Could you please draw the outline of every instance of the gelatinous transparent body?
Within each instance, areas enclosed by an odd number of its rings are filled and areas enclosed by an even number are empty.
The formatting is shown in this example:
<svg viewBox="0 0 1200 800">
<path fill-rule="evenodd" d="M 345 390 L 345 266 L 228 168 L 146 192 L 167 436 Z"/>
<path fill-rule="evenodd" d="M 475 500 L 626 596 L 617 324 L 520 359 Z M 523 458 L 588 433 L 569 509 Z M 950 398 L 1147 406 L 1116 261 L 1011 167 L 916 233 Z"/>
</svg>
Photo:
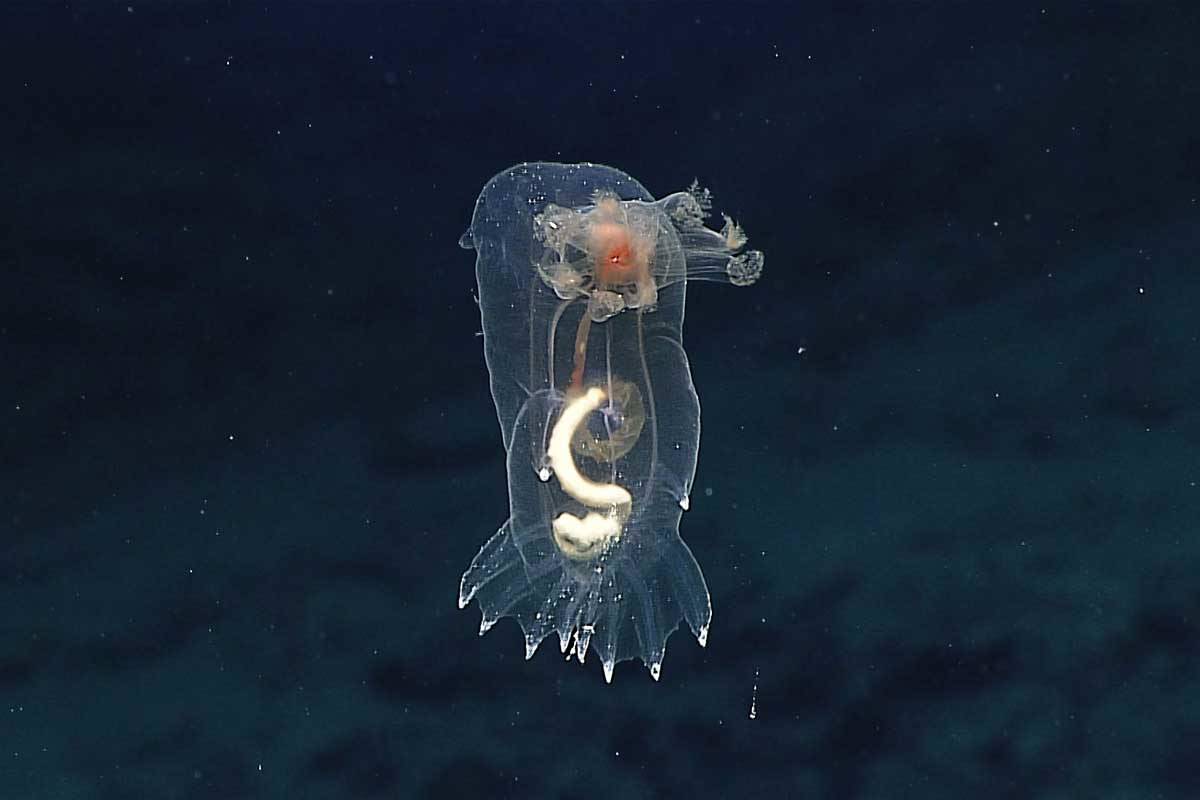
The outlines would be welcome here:
<svg viewBox="0 0 1200 800">
<path fill-rule="evenodd" d="M 515 617 L 523 630 L 529 658 L 544 638 L 556 633 L 562 651 L 583 661 L 589 647 L 597 653 L 609 681 L 616 662 L 640 658 L 657 680 L 668 637 L 683 619 L 703 646 L 712 614 L 709 596 L 700 568 L 679 535 L 681 513 L 688 505 L 699 448 L 699 406 L 682 340 L 686 282 L 700 278 L 747 286 L 762 272 L 762 253 L 742 250 L 747 238 L 728 216 L 720 232 L 704 226 L 709 194 L 696 186 L 657 201 L 632 177 L 604 165 L 529 163 L 499 173 L 482 190 L 462 246 L 475 249 L 486 360 L 507 459 L 511 517 L 483 547 L 461 579 L 459 607 L 477 599 L 483 612 L 481 635 L 504 616 Z"/>
</svg>

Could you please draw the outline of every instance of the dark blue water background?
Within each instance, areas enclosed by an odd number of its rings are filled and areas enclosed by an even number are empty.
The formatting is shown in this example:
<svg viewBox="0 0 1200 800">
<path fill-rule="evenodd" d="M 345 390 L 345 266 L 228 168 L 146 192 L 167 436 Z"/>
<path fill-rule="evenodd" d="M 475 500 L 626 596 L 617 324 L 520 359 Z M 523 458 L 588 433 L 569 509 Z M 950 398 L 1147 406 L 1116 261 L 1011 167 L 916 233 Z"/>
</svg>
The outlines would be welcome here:
<svg viewBox="0 0 1200 800">
<path fill-rule="evenodd" d="M 1200 294 L 1200 84 L 1197 13 L 1188 4 L 469 4 L 15 2 L 4 19 L 0 266 L 0 798 L 148 798 L 1192 798 L 1200 796 L 1200 378 L 1196 312 Z M 685 334 L 705 415 L 696 492 L 682 528 L 712 588 L 714 619 L 706 650 L 682 632 L 671 639 L 660 683 L 630 662 L 606 686 L 598 663 L 566 664 L 550 645 L 528 663 L 511 620 L 479 639 L 477 608 L 455 608 L 459 575 L 508 510 L 503 458 L 483 363 L 472 254 L 456 247 L 479 189 L 495 172 L 522 160 L 600 161 L 624 169 L 660 197 L 699 178 L 768 255 L 763 281 L 746 291 L 700 285 L 690 292 Z"/>
</svg>

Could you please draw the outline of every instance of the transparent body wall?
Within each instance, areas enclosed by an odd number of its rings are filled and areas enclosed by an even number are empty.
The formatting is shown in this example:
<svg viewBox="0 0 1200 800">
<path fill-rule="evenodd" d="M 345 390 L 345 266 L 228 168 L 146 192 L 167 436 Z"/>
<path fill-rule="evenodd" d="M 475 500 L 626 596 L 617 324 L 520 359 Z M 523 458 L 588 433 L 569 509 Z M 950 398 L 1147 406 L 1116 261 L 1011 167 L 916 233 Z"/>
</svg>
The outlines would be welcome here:
<svg viewBox="0 0 1200 800">
<path fill-rule="evenodd" d="M 477 555 L 461 580 L 459 607 L 477 599 L 482 611 L 481 635 L 506 615 L 515 618 L 524 632 L 527 659 L 546 637 L 556 633 L 562 652 L 583 662 L 590 646 L 609 680 L 618 661 L 640 658 L 657 680 L 667 639 L 683 619 L 703 646 L 711 617 L 710 597 L 699 566 L 679 535 L 680 519 L 689 502 L 699 445 L 699 405 L 681 338 L 687 282 L 701 278 L 745 286 L 757 280 L 764 262 L 761 252 L 744 250 L 746 236 L 728 216 L 719 232 L 705 226 L 709 194 L 696 186 L 657 201 L 632 177 L 604 165 L 529 163 L 501 172 L 483 188 L 461 246 L 475 249 L 486 361 L 507 459 L 511 516 Z"/>
</svg>

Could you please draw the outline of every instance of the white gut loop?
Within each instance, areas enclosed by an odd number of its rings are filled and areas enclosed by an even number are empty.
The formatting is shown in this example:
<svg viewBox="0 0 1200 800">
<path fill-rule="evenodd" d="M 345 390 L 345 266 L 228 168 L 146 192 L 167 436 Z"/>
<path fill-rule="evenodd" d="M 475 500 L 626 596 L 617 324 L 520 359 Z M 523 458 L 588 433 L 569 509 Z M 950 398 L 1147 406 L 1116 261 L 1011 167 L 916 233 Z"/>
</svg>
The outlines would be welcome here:
<svg viewBox="0 0 1200 800">
<path fill-rule="evenodd" d="M 553 428 L 547 451 L 548 461 L 563 491 L 592 511 L 580 518 L 565 511 L 553 520 L 552 526 L 555 543 L 562 553 L 573 560 L 584 560 L 599 554 L 607 544 L 619 537 L 632 505 L 632 497 L 626 489 L 614 483 L 597 483 L 580 473 L 574 461 L 571 444 L 577 430 L 591 413 L 600 408 L 606 399 L 605 391 L 597 387 L 592 387 L 568 401 Z"/>
</svg>

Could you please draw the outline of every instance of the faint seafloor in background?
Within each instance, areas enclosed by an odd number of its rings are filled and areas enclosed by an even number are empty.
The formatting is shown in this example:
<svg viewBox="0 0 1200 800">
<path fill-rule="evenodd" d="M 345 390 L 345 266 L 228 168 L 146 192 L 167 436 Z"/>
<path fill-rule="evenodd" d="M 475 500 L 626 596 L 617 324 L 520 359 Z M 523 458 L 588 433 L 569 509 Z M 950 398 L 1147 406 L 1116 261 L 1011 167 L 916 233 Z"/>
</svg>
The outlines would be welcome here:
<svg viewBox="0 0 1200 800">
<path fill-rule="evenodd" d="M 667 7 L 629 12 L 660 38 L 619 58 L 587 37 L 556 93 L 538 93 L 555 48 L 535 43 L 561 23 L 498 7 L 463 27 L 433 7 L 362 7 L 327 25 L 317 5 L 287 15 L 194 4 L 178 10 L 99 5 L 52 13 L 24 7 L 4 184 L 14 188 L 1 245 L 8 291 L 0 303 L 0 608 L 0 797 L 67 799 L 326 797 L 1200 797 L 1200 556 L 1196 331 L 1200 140 L 1193 125 L 1196 18 L 1178 9 L 1005 9 L 980 28 L 950 12 L 844 11 L 799 19 L 766 5 L 736 23 L 703 4 L 678 25 Z M 661 196 L 700 176 L 768 256 L 762 283 L 735 295 L 702 285 L 690 288 L 685 337 L 704 414 L 698 476 L 682 531 L 708 578 L 715 612 L 707 649 L 682 632 L 670 640 L 659 684 L 630 662 L 606 686 L 598 662 L 565 665 L 551 641 L 528 663 L 512 620 L 477 638 L 478 609 L 456 609 L 458 576 L 507 512 L 503 458 L 478 337 L 471 255 L 455 247 L 481 184 L 520 158 L 611 161 Z M 706 56 L 716 29 L 731 45 Z"/>
</svg>

